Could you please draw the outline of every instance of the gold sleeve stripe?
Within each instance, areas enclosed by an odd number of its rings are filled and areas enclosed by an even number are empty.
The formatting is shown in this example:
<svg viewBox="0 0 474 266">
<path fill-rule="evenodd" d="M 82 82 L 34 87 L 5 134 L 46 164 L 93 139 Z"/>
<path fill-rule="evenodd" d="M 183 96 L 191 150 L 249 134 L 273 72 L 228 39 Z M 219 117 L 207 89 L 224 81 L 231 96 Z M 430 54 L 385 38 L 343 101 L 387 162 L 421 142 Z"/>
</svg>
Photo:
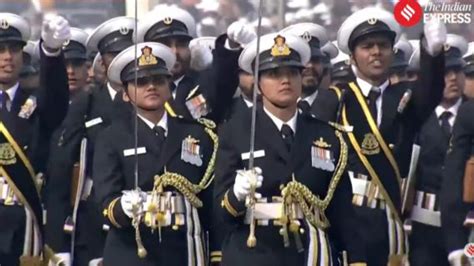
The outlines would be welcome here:
<svg viewBox="0 0 474 266">
<path fill-rule="evenodd" d="M 358 262 L 354 263 L 350 263 L 349 266 L 367 266 L 367 264 L 363 262 Z"/>
<path fill-rule="evenodd" d="M 118 197 L 111 201 L 111 202 L 108 207 L 107 214 L 108 217 L 111 223 L 118 228 L 122 228 L 121 227 L 120 223 L 119 225 L 115 218 L 114 215 L 113 208 L 114 210 L 115 205 L 120 198 L 121 197 Z"/>
<path fill-rule="evenodd" d="M 243 214 L 244 213 L 238 213 L 236 209 L 231 205 L 228 199 L 228 197 L 229 189 L 225 194 L 224 198 L 222 202 L 221 206 L 227 210 L 232 216 L 237 217 Z"/>
<path fill-rule="evenodd" d="M 220 251 L 215 251 L 211 252 L 210 256 L 211 254 L 211 257 L 218 256 L 222 256 L 222 252 Z"/>
<path fill-rule="evenodd" d="M 220 257 L 211 257 L 210 262 L 211 260 L 211 263 L 217 262 L 221 262 L 222 260 L 222 258 Z"/>
</svg>

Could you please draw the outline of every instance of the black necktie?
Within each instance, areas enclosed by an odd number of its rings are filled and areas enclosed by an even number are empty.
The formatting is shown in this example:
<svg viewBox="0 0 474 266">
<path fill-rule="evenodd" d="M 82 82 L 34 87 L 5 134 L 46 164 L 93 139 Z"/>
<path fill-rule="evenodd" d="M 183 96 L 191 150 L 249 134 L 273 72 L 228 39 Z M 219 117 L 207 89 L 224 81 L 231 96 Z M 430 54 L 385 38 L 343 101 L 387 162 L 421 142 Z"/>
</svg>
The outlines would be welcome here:
<svg viewBox="0 0 474 266">
<path fill-rule="evenodd" d="M 155 126 L 153 129 L 154 132 L 156 137 L 156 142 L 159 148 L 161 149 L 161 147 L 165 140 L 165 129 L 160 126 Z"/>
<path fill-rule="evenodd" d="M 369 93 L 368 98 L 369 104 L 368 102 L 370 113 L 371 111 L 372 116 L 377 123 L 377 110 L 376 101 L 380 95 L 381 93 L 379 88 L 375 87 L 373 87 Z"/>
<path fill-rule="evenodd" d="M 289 126 L 286 124 L 284 124 L 281 129 L 281 132 L 283 140 L 288 151 L 292 150 L 291 149 L 291 146 L 294 140 L 294 133 L 290 126 Z"/>
<path fill-rule="evenodd" d="M 298 107 L 304 114 L 309 113 L 311 112 L 311 108 L 308 102 L 304 100 L 300 100 L 297 105 L 298 105 Z"/>
<path fill-rule="evenodd" d="M 9 95 L 5 92 L 0 92 L 0 109 L 6 110 L 9 111 L 9 107 L 8 105 L 9 99 Z"/>
<path fill-rule="evenodd" d="M 441 122 L 441 127 L 444 133 L 448 139 L 451 137 L 451 130 L 452 130 L 449 120 L 452 116 L 453 114 L 449 111 L 444 111 L 440 116 L 439 118 Z"/>
</svg>

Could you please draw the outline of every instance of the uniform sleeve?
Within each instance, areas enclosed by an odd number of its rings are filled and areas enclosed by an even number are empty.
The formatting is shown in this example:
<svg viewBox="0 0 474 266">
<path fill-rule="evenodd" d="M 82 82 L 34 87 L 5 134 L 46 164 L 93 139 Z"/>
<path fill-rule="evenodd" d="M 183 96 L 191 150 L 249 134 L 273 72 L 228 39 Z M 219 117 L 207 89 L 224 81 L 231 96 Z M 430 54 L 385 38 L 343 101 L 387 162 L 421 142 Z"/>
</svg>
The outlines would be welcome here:
<svg viewBox="0 0 474 266">
<path fill-rule="evenodd" d="M 219 36 L 216 40 L 215 49 L 213 52 L 213 61 L 211 74 L 213 84 L 208 87 L 212 90 L 210 97 L 212 113 L 211 118 L 218 124 L 220 124 L 232 103 L 233 97 L 239 84 L 239 74 L 238 59 L 242 50 L 230 50 L 224 47 L 224 44 L 227 38 L 226 34 Z"/>
<path fill-rule="evenodd" d="M 362 235 L 362 231 L 363 225 L 361 220 L 357 218 L 352 202 L 352 189 L 347 171 L 344 172 L 337 186 L 332 200 L 327 210 L 328 219 L 331 222 L 330 233 L 335 239 L 336 243 L 340 245 L 340 250 L 346 250 L 348 254 L 348 263 L 362 263 L 366 261 L 366 244 L 362 242 L 366 239 Z"/>
<path fill-rule="evenodd" d="M 220 138 L 218 151 L 217 155 L 215 185 L 214 192 L 214 196 L 217 215 L 220 219 L 227 223 L 234 224 L 242 221 L 246 208 L 244 202 L 240 202 L 235 196 L 232 189 L 234 183 L 236 172 L 237 170 L 242 168 L 240 157 L 238 152 L 234 146 L 232 140 L 232 126 L 229 124 L 225 124 L 221 129 L 219 133 Z"/>
<path fill-rule="evenodd" d="M 116 140 L 113 137 L 113 129 L 110 127 L 99 134 L 96 144 L 95 149 L 93 167 L 93 178 L 96 197 L 103 210 L 103 214 L 110 223 L 117 228 L 127 227 L 131 225 L 131 220 L 123 211 L 120 200 L 124 186 L 124 179 L 121 167 L 120 156 L 115 148 L 117 144 Z"/>
<path fill-rule="evenodd" d="M 412 97 L 412 113 L 408 115 L 416 118 L 417 122 L 420 126 L 426 121 L 440 102 L 441 101 L 445 85 L 444 80 L 444 67 L 445 61 L 443 52 L 434 57 L 428 54 L 422 45 L 420 45 L 420 69 L 419 80 L 413 85 L 414 87 Z"/>
<path fill-rule="evenodd" d="M 42 130 L 51 134 L 54 129 L 59 126 L 66 115 L 69 103 L 69 92 L 67 76 L 63 55 L 53 57 L 45 55 L 43 49 L 40 49 L 40 86 L 37 91 L 38 105 L 40 115 Z"/>
<path fill-rule="evenodd" d="M 463 202 L 463 180 L 465 164 L 470 155 L 473 143 L 474 129 L 472 114 L 474 111 L 474 100 L 460 107 L 458 114 L 453 130 L 453 136 L 451 140 L 451 149 L 446 156 L 445 167 L 443 174 L 443 180 L 441 188 L 441 203 L 440 201 L 443 234 L 446 242 L 448 253 L 455 250 L 463 249 L 468 240 L 468 229 L 462 225 L 469 209 L 469 205 Z"/>
</svg>

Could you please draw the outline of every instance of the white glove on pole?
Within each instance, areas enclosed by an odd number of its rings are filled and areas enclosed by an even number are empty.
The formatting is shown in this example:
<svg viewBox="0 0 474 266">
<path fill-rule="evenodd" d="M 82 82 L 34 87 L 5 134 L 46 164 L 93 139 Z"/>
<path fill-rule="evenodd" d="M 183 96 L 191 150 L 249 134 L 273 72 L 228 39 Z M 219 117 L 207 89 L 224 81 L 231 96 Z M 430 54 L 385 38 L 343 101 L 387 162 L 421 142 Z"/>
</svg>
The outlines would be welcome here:
<svg viewBox="0 0 474 266">
<path fill-rule="evenodd" d="M 57 50 L 61 48 L 71 37 L 70 28 L 69 24 L 67 20 L 60 16 L 53 15 L 49 15 L 43 20 L 41 36 L 43 43 L 45 47 L 53 50 Z"/>
<path fill-rule="evenodd" d="M 255 167 L 255 171 L 249 170 L 238 170 L 236 175 L 235 182 L 233 188 L 233 192 L 236 197 L 239 201 L 244 201 L 250 193 L 252 179 L 256 176 L 256 188 L 261 188 L 263 181 L 262 171 L 260 167 Z M 255 193 L 255 198 L 261 198 L 261 195 L 259 193 Z"/>
<path fill-rule="evenodd" d="M 191 60 L 190 65 L 193 70 L 197 71 L 201 71 L 207 68 L 212 64 L 213 58 L 212 51 L 207 47 L 197 44 L 196 45 L 190 46 L 191 56 Z"/>
<path fill-rule="evenodd" d="M 124 212 L 129 218 L 133 218 L 134 212 L 141 213 L 143 210 L 143 205 L 146 200 L 146 193 L 141 191 L 131 190 L 126 190 L 128 191 L 123 191 L 123 195 L 122 195 L 120 200 L 121 204 L 121 206 Z M 139 208 L 135 211 L 134 208 Z"/>
<path fill-rule="evenodd" d="M 256 39 L 257 35 L 254 28 L 251 26 L 247 24 L 242 21 L 236 21 L 231 24 L 227 29 L 227 38 L 234 42 L 240 44 L 241 47 L 243 47 L 249 43 L 253 40 Z M 228 46 L 226 40 L 226 47 Z"/>
<path fill-rule="evenodd" d="M 424 28 L 424 33 L 426 41 L 425 46 L 428 53 L 432 56 L 439 54 L 443 48 L 443 47 L 446 42 L 447 37 L 447 33 L 446 26 L 441 22 L 436 19 L 431 19 L 425 23 Z"/>
<path fill-rule="evenodd" d="M 57 263 L 53 263 L 51 260 L 48 262 L 48 266 L 71 266 L 72 264 L 71 258 L 71 254 L 69 253 L 56 253 L 55 256 L 56 257 L 59 259 Z"/>
</svg>

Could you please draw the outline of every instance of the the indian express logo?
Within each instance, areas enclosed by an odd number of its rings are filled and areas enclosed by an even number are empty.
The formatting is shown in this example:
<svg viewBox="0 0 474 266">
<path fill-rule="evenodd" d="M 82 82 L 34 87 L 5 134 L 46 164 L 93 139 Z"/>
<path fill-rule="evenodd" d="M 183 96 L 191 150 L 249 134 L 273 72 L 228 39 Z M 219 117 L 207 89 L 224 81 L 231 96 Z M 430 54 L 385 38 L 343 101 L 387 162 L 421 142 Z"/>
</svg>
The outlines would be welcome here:
<svg viewBox="0 0 474 266">
<path fill-rule="evenodd" d="M 457 2 L 447 3 L 439 3 L 430 1 L 425 5 L 423 15 L 424 23 L 432 19 L 437 19 L 442 22 L 446 24 L 470 24 L 472 20 L 472 12 L 473 4 L 469 4 Z"/>
</svg>

